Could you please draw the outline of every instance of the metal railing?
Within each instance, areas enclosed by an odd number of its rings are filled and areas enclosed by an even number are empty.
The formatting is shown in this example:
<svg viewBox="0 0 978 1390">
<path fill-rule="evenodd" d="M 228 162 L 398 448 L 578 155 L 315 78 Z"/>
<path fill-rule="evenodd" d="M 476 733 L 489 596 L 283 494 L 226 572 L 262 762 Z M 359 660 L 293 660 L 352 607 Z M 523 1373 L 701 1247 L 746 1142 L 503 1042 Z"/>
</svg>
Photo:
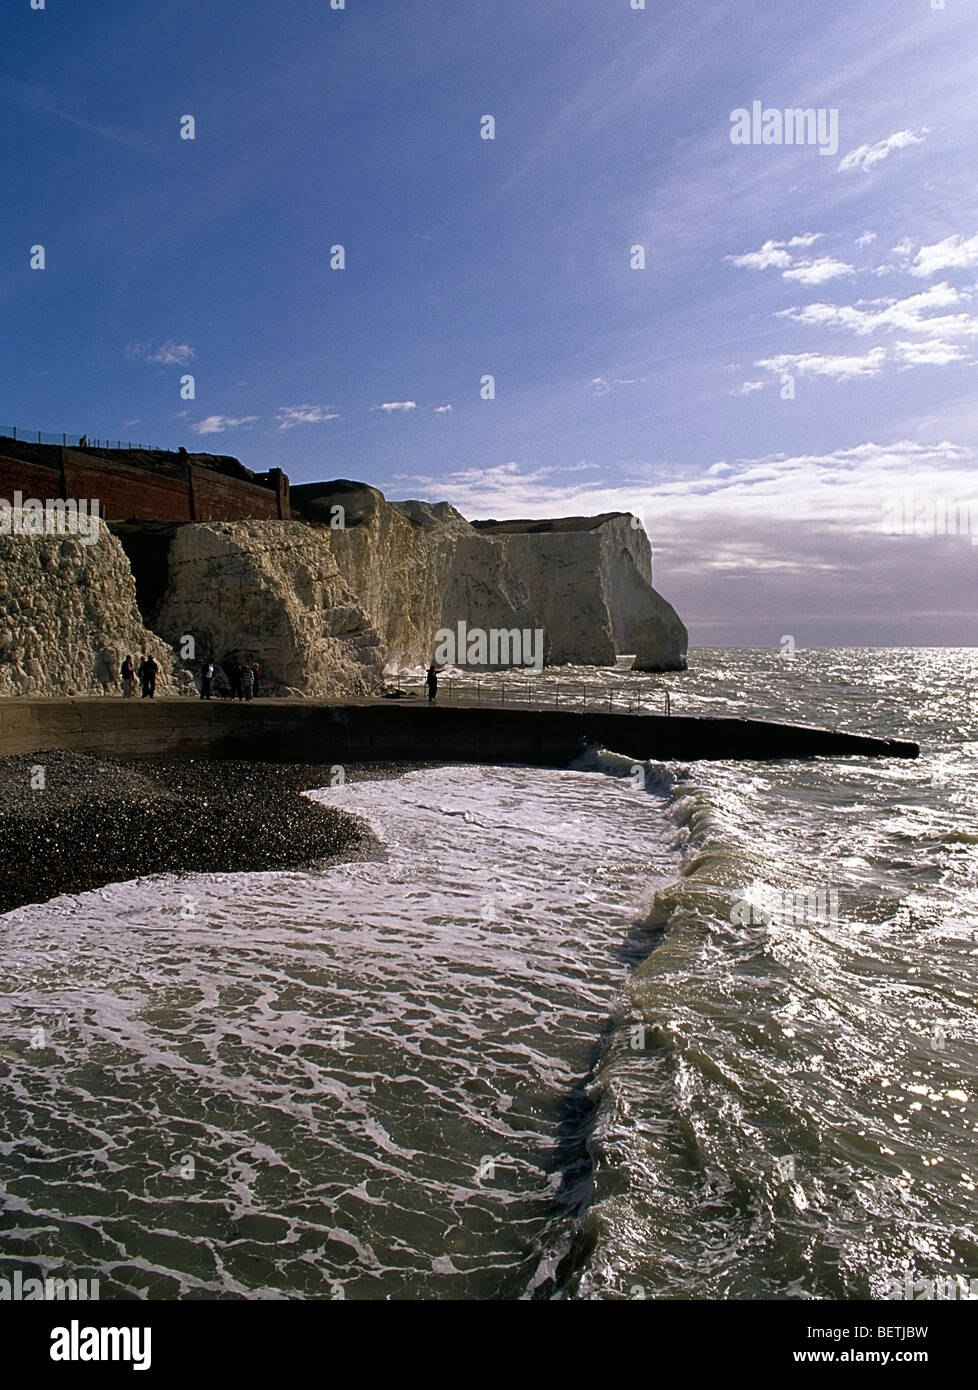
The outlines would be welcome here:
<svg viewBox="0 0 978 1390">
<path fill-rule="evenodd" d="M 137 442 L 95 438 L 81 434 L 63 433 L 59 434 L 47 432 L 21 429 L 15 426 L 2 425 L 0 429 L 0 437 L 12 439 L 18 442 L 55 445 L 76 448 L 90 448 L 108 450 L 146 450 L 159 451 L 157 446 L 152 446 Z"/>
<path fill-rule="evenodd" d="M 449 677 L 438 680 L 437 699 L 441 704 L 478 705 L 500 708 L 590 710 L 596 713 L 623 713 L 635 715 L 671 715 L 671 699 L 669 690 L 633 691 L 623 687 L 605 692 L 587 682 L 478 678 L 462 680 Z M 401 696 L 427 700 L 427 686 L 390 678 L 387 690 Z"/>
</svg>

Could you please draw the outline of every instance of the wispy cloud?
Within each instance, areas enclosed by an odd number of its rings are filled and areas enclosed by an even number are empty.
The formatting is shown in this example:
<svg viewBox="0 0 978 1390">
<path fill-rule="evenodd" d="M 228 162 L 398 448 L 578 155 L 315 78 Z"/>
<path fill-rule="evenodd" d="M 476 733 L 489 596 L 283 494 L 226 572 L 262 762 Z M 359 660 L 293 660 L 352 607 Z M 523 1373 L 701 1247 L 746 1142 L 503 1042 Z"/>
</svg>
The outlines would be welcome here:
<svg viewBox="0 0 978 1390">
<path fill-rule="evenodd" d="M 913 343 L 900 341 L 894 345 L 894 353 L 902 369 L 925 366 L 933 366 L 942 367 L 966 360 L 966 353 L 961 346 L 936 339 Z"/>
<path fill-rule="evenodd" d="M 200 421 L 191 424 L 190 428 L 195 432 L 202 435 L 218 434 L 230 429 L 241 427 L 246 427 L 257 421 L 260 417 L 253 415 L 242 417 L 230 417 L 219 414 L 213 414 Z"/>
<path fill-rule="evenodd" d="M 886 348 L 878 347 L 863 355 L 839 355 L 812 353 L 782 354 L 770 358 L 758 360 L 755 365 L 777 374 L 791 373 L 806 377 L 827 377 L 839 382 L 867 376 L 874 377 L 879 375 L 886 360 Z"/>
<path fill-rule="evenodd" d="M 375 408 L 388 413 L 413 411 L 417 408 L 417 403 L 413 401 L 399 401 L 397 402 L 389 402 L 383 403 Z"/>
<path fill-rule="evenodd" d="M 810 285 L 817 285 L 841 276 L 854 274 L 854 267 L 831 256 L 825 256 L 818 259 L 804 262 L 791 269 L 783 270 L 783 279 Z"/>
<path fill-rule="evenodd" d="M 884 139 L 872 144 L 864 144 L 847 153 L 840 161 L 837 167 L 837 172 L 847 172 L 855 169 L 859 169 L 867 172 L 888 157 L 892 151 L 909 146 L 922 143 L 929 132 L 927 127 L 922 127 L 919 132 L 908 129 L 896 132 Z"/>
<path fill-rule="evenodd" d="M 885 330 L 926 333 L 931 336 L 978 336 L 978 317 L 969 313 L 946 314 L 929 312 L 956 307 L 971 300 L 971 293 L 957 290 L 945 281 L 918 293 L 901 299 L 891 297 L 857 301 L 852 304 L 832 304 L 819 302 L 778 311 L 777 316 L 814 327 L 842 329 L 861 336 Z"/>
<path fill-rule="evenodd" d="M 277 424 L 280 431 L 288 430 L 302 424 L 312 424 L 324 422 L 340 418 L 338 412 L 330 412 L 326 407 L 310 404 L 293 406 L 283 406 L 278 408 L 276 415 Z"/>
<path fill-rule="evenodd" d="M 32 111 L 52 117 L 99 137 L 145 153 L 148 147 L 146 139 L 141 134 L 80 116 L 68 108 L 64 98 L 57 93 L 44 88 L 14 81 L 5 77 L 0 79 L 0 95 L 7 98 Z"/>
<path fill-rule="evenodd" d="M 911 273 L 918 277 L 925 277 L 947 269 L 958 268 L 968 269 L 978 265 L 978 234 L 967 240 L 959 234 L 954 234 L 937 243 L 921 247 L 914 258 Z"/>
<path fill-rule="evenodd" d="M 445 405 L 437 406 L 434 409 L 433 413 L 438 414 L 452 413 L 453 407 L 450 403 Z"/>
<path fill-rule="evenodd" d="M 798 249 L 806 250 L 823 237 L 823 233 L 809 233 L 795 236 L 786 241 L 772 239 L 765 242 L 759 250 L 738 255 L 729 255 L 725 257 L 727 262 L 740 268 L 759 270 L 774 268 L 785 270 L 795 264 L 794 251 Z"/>
<path fill-rule="evenodd" d="M 168 340 L 155 350 L 150 343 L 135 343 L 127 345 L 125 352 L 129 359 L 140 359 L 151 364 L 174 365 L 185 365 L 195 358 L 195 350 L 188 344 L 179 344 L 171 340 Z"/>
<path fill-rule="evenodd" d="M 752 380 L 743 382 L 741 386 L 727 393 L 733 396 L 747 396 L 765 388 L 766 383 L 762 380 Z"/>
</svg>

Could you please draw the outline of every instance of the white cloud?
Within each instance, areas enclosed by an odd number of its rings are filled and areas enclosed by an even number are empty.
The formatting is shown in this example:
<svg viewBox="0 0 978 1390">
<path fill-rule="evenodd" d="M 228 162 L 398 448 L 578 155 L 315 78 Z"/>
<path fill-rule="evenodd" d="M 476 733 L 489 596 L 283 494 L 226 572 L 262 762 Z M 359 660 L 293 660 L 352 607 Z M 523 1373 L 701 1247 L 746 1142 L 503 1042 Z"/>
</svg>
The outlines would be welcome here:
<svg viewBox="0 0 978 1390">
<path fill-rule="evenodd" d="M 796 373 L 803 377 L 829 377 L 839 382 L 867 376 L 879 376 L 886 358 L 886 348 L 879 347 L 862 356 L 833 355 L 812 353 L 792 354 L 782 354 L 771 358 L 758 360 L 755 365 L 777 374 Z"/>
<path fill-rule="evenodd" d="M 914 343 L 899 341 L 894 346 L 894 351 L 902 369 L 921 366 L 947 366 L 963 360 L 965 356 L 964 350 L 960 345 L 948 343 L 938 339 Z"/>
<path fill-rule="evenodd" d="M 787 243 L 787 247 L 798 247 L 807 248 L 823 237 L 825 233 L 808 233 L 801 235 L 792 237 Z"/>
<path fill-rule="evenodd" d="M 877 234 L 870 231 L 866 231 L 861 236 L 856 239 L 856 245 L 861 248 L 868 246 L 877 240 Z"/>
<path fill-rule="evenodd" d="M 932 337 L 942 336 L 967 337 L 978 336 L 978 317 L 968 313 L 936 314 L 929 311 L 956 307 L 971 300 L 970 294 L 956 289 L 945 281 L 903 299 L 886 298 L 858 301 L 854 304 L 842 305 L 819 302 L 779 311 L 776 316 L 815 327 L 827 327 L 846 330 L 862 336 L 884 330 L 925 333 Z"/>
<path fill-rule="evenodd" d="M 792 265 L 794 257 L 785 249 L 786 243 L 769 240 L 757 251 L 735 256 L 729 256 L 725 258 L 727 262 L 738 267 L 759 270 L 770 268 L 785 268 Z"/>
<path fill-rule="evenodd" d="M 847 172 L 854 169 L 860 169 L 867 172 L 877 164 L 886 159 L 893 150 L 903 148 L 910 145 L 922 143 L 928 132 L 928 127 L 922 127 L 919 132 L 907 129 L 893 133 L 885 139 L 872 144 L 864 144 L 846 154 L 840 161 L 837 167 L 837 172 Z"/>
<path fill-rule="evenodd" d="M 417 408 L 416 402 L 412 401 L 400 401 L 398 402 L 387 402 L 382 404 L 376 408 L 388 413 L 412 411 Z"/>
<path fill-rule="evenodd" d="M 611 484 L 561 479 L 556 482 L 553 468 L 524 468 L 512 461 L 486 469 L 468 468 L 440 478 L 416 477 L 410 482 L 424 485 L 423 497 L 447 498 L 466 516 L 550 517 L 623 511 L 656 518 L 654 538 L 660 556 L 671 556 L 692 573 L 710 569 L 791 567 L 791 552 L 804 525 L 821 522 L 826 529 L 800 564 L 809 584 L 825 540 L 843 532 L 880 534 L 881 501 L 906 485 L 939 496 L 974 496 L 976 464 L 975 451 L 953 444 L 898 440 L 887 445 L 871 441 L 818 454 L 776 455 L 721 460 L 695 473 L 684 465 L 643 461 L 633 478 Z M 839 556 L 845 564 L 853 564 L 852 550 Z M 834 566 L 822 556 L 821 563 L 831 572 Z"/>
<path fill-rule="evenodd" d="M 140 358 L 150 364 L 175 365 L 185 365 L 195 358 L 195 350 L 188 344 L 179 344 L 169 339 L 154 351 L 149 343 L 135 343 L 127 345 L 125 353 L 129 359 Z"/>
<path fill-rule="evenodd" d="M 301 424 L 308 424 L 324 422 L 339 418 L 338 414 L 318 405 L 306 404 L 294 406 L 285 406 L 278 408 L 276 417 L 279 430 L 284 431 Z"/>
<path fill-rule="evenodd" d="M 607 394 L 612 390 L 611 386 L 607 380 L 599 376 L 591 380 L 591 384 L 594 394 L 601 395 Z"/>
<path fill-rule="evenodd" d="M 766 384 L 763 380 L 744 381 L 741 386 L 727 393 L 733 396 L 747 396 L 759 390 L 763 390 Z"/>
<path fill-rule="evenodd" d="M 450 404 L 434 407 L 434 413 L 439 414 L 452 412 L 453 408 L 454 407 Z"/>
<path fill-rule="evenodd" d="M 213 414 L 200 421 L 191 424 L 190 428 L 197 433 L 205 435 L 221 433 L 228 429 L 250 425 L 260 417 L 254 415 L 243 417 L 229 417 L 219 414 Z"/>
<path fill-rule="evenodd" d="M 911 272 L 914 276 L 923 277 L 931 275 L 943 270 L 955 268 L 970 268 L 978 265 L 978 234 L 966 240 L 958 234 L 952 235 L 937 243 L 920 248 L 915 257 Z"/>
<path fill-rule="evenodd" d="M 841 276 L 851 274 L 855 271 L 852 266 L 831 256 L 825 256 L 818 259 L 801 263 L 795 268 L 783 271 L 783 278 L 805 284 L 816 285 Z"/>
</svg>

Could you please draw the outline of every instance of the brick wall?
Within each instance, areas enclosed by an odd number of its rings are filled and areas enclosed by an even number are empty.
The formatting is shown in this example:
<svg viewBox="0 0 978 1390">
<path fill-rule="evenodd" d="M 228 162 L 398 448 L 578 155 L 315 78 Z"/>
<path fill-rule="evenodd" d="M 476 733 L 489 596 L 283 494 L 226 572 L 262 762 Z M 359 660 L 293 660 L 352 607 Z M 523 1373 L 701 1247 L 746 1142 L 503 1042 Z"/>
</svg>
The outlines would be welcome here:
<svg viewBox="0 0 978 1390">
<path fill-rule="evenodd" d="M 125 452 L 108 457 L 89 451 L 53 446 L 31 446 L 28 459 L 11 456 L 20 450 L 0 444 L 0 496 L 12 503 L 17 490 L 25 497 L 98 499 L 102 516 L 111 520 L 199 521 L 289 518 L 289 481 L 279 470 L 272 470 L 258 483 L 194 463 L 194 456 L 161 455 L 158 467 L 127 466 Z"/>
</svg>

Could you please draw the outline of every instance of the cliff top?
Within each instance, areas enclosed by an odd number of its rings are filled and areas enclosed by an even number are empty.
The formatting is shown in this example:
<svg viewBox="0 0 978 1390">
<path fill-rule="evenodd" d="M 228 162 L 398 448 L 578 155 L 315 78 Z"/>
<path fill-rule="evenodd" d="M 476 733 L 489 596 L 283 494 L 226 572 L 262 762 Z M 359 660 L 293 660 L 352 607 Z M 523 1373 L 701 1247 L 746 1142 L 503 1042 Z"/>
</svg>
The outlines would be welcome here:
<svg viewBox="0 0 978 1390">
<path fill-rule="evenodd" d="M 473 527 L 486 532 L 501 534 L 562 532 L 577 532 L 594 530 L 611 520 L 628 517 L 630 513 L 620 512 L 613 512 L 592 516 L 555 518 L 557 519 L 489 520 L 474 520 L 470 523 Z"/>
</svg>

